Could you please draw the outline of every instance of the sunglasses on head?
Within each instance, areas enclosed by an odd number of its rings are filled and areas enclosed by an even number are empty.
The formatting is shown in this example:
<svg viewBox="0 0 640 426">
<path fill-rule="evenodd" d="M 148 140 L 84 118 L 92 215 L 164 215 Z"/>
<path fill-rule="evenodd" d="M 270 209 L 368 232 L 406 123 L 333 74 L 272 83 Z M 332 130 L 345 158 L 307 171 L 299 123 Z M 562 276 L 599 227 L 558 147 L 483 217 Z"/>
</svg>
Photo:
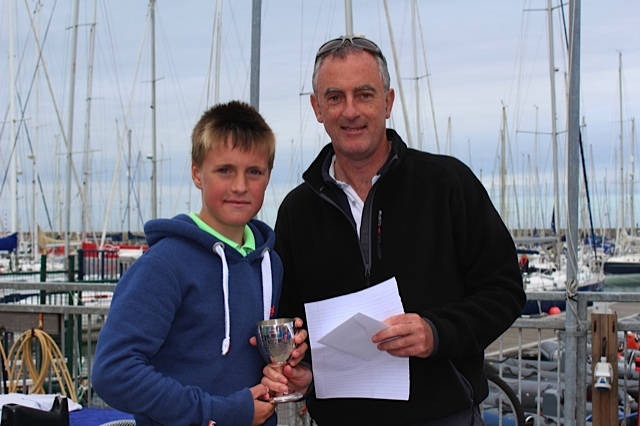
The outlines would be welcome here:
<svg viewBox="0 0 640 426">
<path fill-rule="evenodd" d="M 326 42 L 318 50 L 315 61 L 317 62 L 319 58 L 328 53 L 336 50 L 340 48 L 348 41 L 354 46 L 356 46 L 368 51 L 382 58 L 386 62 L 381 50 L 377 44 L 363 37 L 353 36 L 344 36 Z"/>
</svg>

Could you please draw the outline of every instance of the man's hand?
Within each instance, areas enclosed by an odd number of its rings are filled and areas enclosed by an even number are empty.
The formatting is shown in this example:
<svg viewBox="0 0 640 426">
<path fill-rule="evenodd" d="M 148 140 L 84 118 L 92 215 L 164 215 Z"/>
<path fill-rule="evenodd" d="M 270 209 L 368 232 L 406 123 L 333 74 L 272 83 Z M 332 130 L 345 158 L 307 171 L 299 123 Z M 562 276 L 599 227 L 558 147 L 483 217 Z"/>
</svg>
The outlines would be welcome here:
<svg viewBox="0 0 640 426">
<path fill-rule="evenodd" d="M 373 336 L 372 341 L 377 344 L 378 349 L 386 351 L 390 354 L 395 356 L 404 357 L 414 356 L 422 358 L 427 358 L 434 352 L 434 336 L 430 324 L 417 314 L 411 314 L 402 314 L 390 317 L 384 321 L 389 327 L 379 332 Z"/>
</svg>

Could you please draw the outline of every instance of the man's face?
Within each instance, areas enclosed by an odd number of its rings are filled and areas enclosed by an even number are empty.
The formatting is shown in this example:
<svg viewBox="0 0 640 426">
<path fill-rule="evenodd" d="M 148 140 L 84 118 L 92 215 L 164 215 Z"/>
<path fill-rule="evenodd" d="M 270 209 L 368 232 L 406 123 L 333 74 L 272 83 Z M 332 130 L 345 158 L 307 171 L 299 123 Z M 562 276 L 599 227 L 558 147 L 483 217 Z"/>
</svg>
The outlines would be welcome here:
<svg viewBox="0 0 640 426">
<path fill-rule="evenodd" d="M 260 150 L 244 151 L 237 149 L 232 149 L 229 144 L 220 143 L 216 148 L 209 150 L 201 166 L 192 165 L 192 178 L 196 187 L 202 191 L 202 199 L 203 205 L 199 217 L 210 226 L 228 238 L 241 244 L 245 224 L 257 214 L 263 203 L 265 191 L 269 181 L 270 173 L 268 166 L 268 155 Z"/>
<path fill-rule="evenodd" d="M 311 95 L 311 103 L 318 121 L 323 124 L 332 141 L 336 153 L 354 161 L 366 160 L 386 143 L 386 121 L 390 116 L 394 98 L 393 89 L 385 92 L 382 78 L 375 58 L 367 52 L 351 53 L 345 59 L 329 57 L 325 58 L 318 72 L 317 85 L 317 94 Z"/>
</svg>

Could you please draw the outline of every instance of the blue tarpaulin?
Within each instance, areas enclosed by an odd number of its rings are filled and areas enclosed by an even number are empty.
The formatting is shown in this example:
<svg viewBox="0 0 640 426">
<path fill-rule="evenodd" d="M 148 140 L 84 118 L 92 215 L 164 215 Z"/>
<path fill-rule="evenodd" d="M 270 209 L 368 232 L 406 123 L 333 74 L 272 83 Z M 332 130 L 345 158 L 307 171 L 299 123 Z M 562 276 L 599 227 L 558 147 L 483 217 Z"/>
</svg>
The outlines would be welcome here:
<svg viewBox="0 0 640 426">
<path fill-rule="evenodd" d="M 17 232 L 6 237 L 0 238 L 0 251 L 16 251 L 18 246 L 18 237 Z"/>
</svg>

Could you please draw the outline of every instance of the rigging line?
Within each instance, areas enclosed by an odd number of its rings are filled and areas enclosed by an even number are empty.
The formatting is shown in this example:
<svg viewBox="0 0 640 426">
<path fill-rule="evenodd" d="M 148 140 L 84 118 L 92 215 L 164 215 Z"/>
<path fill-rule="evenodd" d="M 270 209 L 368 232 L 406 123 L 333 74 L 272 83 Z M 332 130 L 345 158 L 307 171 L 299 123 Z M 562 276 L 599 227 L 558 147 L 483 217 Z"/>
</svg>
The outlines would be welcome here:
<svg viewBox="0 0 640 426">
<path fill-rule="evenodd" d="M 508 128 L 509 129 L 507 120 L 504 124 L 505 130 L 505 138 L 508 139 L 507 142 L 509 163 L 511 167 L 512 173 L 511 177 L 512 181 L 513 191 L 513 195 L 515 206 L 515 216 L 517 227 L 517 229 L 521 229 L 519 205 L 518 198 L 516 190 L 516 183 L 515 179 L 516 169 L 514 165 L 513 155 L 510 140 Z"/>
<path fill-rule="evenodd" d="M 582 131 L 579 127 L 578 132 L 578 138 L 581 162 L 583 171 L 583 177 L 585 186 L 585 190 L 587 201 L 590 225 L 590 229 L 592 242 L 595 240 L 595 232 L 593 222 L 593 215 L 590 200 L 590 193 L 588 181 L 586 173 L 583 143 L 582 136 Z M 562 26 L 564 30 L 565 42 L 565 46 L 567 50 L 570 50 L 568 32 L 565 13 L 564 12 L 564 5 L 561 1 L 559 8 L 560 8 L 562 16 Z M 593 249 L 595 254 L 595 242 Z"/>
<path fill-rule="evenodd" d="M 162 17 L 159 13 L 157 3 L 154 13 L 160 30 L 161 37 L 164 43 L 165 49 L 164 53 L 167 55 L 168 61 L 168 68 L 172 77 L 174 77 L 168 80 L 174 83 L 174 89 L 177 94 L 176 99 L 180 101 L 177 106 L 181 107 L 177 109 L 181 112 L 180 117 L 183 124 L 183 131 L 188 132 L 187 122 L 191 122 L 191 116 L 187 117 L 187 103 L 184 96 L 184 91 L 181 87 L 180 83 L 182 80 L 179 76 L 175 63 L 174 56 L 169 43 L 167 35 L 166 28 L 163 24 Z"/>
<path fill-rule="evenodd" d="M 300 155 L 300 163 L 302 168 L 303 140 L 304 130 L 306 127 L 306 119 L 308 116 L 308 112 L 309 107 L 307 102 L 306 107 L 303 111 L 303 99 L 305 91 L 305 85 L 309 74 L 308 70 L 310 61 L 309 54 L 310 49 L 307 49 L 307 55 L 306 68 L 300 65 L 298 78 L 299 80 L 300 94 L 298 98 L 298 143 L 296 144 L 294 140 L 291 141 L 288 172 L 284 182 L 290 187 L 294 187 L 294 168 L 296 155 L 299 149 Z M 298 22 L 300 22 L 299 31 L 299 56 L 300 64 L 302 64 L 302 59 L 305 55 L 304 44 L 304 31 L 305 2 L 301 1 L 300 14 Z M 318 13 L 315 17 L 318 18 Z"/>
<path fill-rule="evenodd" d="M 91 140 L 91 116 L 92 111 L 91 107 L 93 99 L 93 82 L 95 51 L 97 3 L 97 0 L 93 0 L 92 17 L 89 26 L 89 48 L 88 52 L 89 62 L 87 68 L 88 75 L 86 88 L 87 92 L 85 101 L 86 103 L 86 113 L 84 126 L 83 179 L 81 192 L 84 201 L 91 197 L 89 179 L 93 170 L 90 156 L 91 152 L 89 148 Z M 92 221 L 92 215 L 87 205 L 80 216 L 81 224 L 81 231 L 93 234 L 95 238 Z M 84 229 L 87 224 L 89 229 Z"/>
<path fill-rule="evenodd" d="M 113 48 L 110 49 L 118 90 L 118 99 L 120 102 L 121 110 L 123 117 L 122 136 L 116 124 L 118 141 L 122 141 L 126 135 L 126 133 L 129 128 L 128 124 L 132 111 L 134 95 L 136 91 L 138 74 L 140 70 L 146 37 L 148 27 L 150 18 L 150 11 L 148 7 L 145 19 L 145 26 L 138 50 L 138 55 L 134 70 L 134 74 L 131 85 L 128 102 L 125 107 L 123 100 L 120 90 L 120 80 L 116 61 Z M 107 23 L 107 32 L 110 42 L 110 46 L 114 46 L 112 27 L 110 23 L 108 11 L 105 9 L 105 19 Z M 138 203 L 138 215 L 141 216 L 140 206 L 137 194 L 134 189 L 135 199 Z M 119 172 L 120 156 L 118 156 L 117 165 L 117 170 L 114 174 L 114 176 Z M 110 214 L 110 206 L 105 213 L 105 218 L 108 218 Z M 110 192 L 114 190 L 113 184 Z M 106 1 L 104 4 L 106 8 Z"/>
<path fill-rule="evenodd" d="M 123 134 L 118 136 L 123 138 L 126 134 L 126 129 L 130 128 L 128 123 L 130 117 L 132 113 L 134 95 L 136 91 L 138 76 L 141 66 L 147 32 L 150 20 L 150 13 L 148 8 L 147 13 L 145 20 L 145 27 L 143 31 L 143 35 L 141 39 L 138 54 L 138 60 L 135 67 L 134 71 L 134 75 L 131 82 L 131 86 L 129 94 L 129 98 L 128 103 L 124 112 Z"/>
<path fill-rule="evenodd" d="M 229 12 L 231 16 L 230 21 L 234 31 L 235 39 L 238 44 L 237 53 L 239 53 L 239 61 L 244 70 L 248 68 L 245 52 L 246 51 L 247 39 L 250 39 L 250 31 L 244 31 L 244 35 L 240 33 L 238 23 L 236 11 L 238 4 L 237 2 L 232 2 Z M 243 83 L 240 83 L 241 75 L 242 73 L 238 72 L 239 66 L 235 66 L 234 70 L 229 68 L 233 66 L 232 61 L 222 61 L 224 64 L 228 75 L 233 76 L 235 80 L 229 86 L 233 88 L 237 85 L 241 87 L 242 96 L 243 98 L 247 89 L 249 81 L 249 77 L 248 73 L 245 73 L 245 78 Z M 242 10 L 239 14 L 243 15 Z"/>
<path fill-rule="evenodd" d="M 439 138 L 437 128 L 436 117 L 431 86 L 430 75 L 427 63 L 426 54 L 426 44 L 424 40 L 424 36 L 419 10 L 417 3 L 416 4 L 416 13 L 421 41 L 423 53 L 423 57 L 428 90 L 429 98 L 430 101 L 435 138 L 437 153 L 440 153 L 440 149 Z"/>
<path fill-rule="evenodd" d="M 523 54 L 527 51 L 526 44 L 527 39 L 525 35 L 528 31 L 528 19 L 525 19 L 525 16 L 528 16 L 526 6 L 523 10 L 520 26 L 519 44 L 516 50 L 516 59 L 514 63 L 512 82 L 508 99 L 512 99 L 512 92 L 515 92 L 515 105 L 521 104 L 520 100 L 521 94 L 521 87 L 520 83 L 523 81 L 524 69 L 524 63 Z M 515 109 L 513 120 L 515 124 L 514 128 L 519 129 L 517 112 Z"/>
<path fill-rule="evenodd" d="M 140 161 L 140 157 L 141 153 L 138 151 L 134 169 L 132 171 L 131 175 L 129 179 L 131 183 L 131 188 L 132 194 L 134 198 L 134 202 L 139 222 L 138 221 L 138 226 L 141 227 L 145 224 L 141 214 L 139 193 L 136 189 L 135 183 L 139 173 Z M 125 160 L 127 165 L 129 164 L 127 159 Z M 124 216 L 121 223 L 121 225 L 124 221 Z M 126 213 L 130 215 L 130 210 Z M 129 205 L 129 209 L 132 207 Z"/>
<path fill-rule="evenodd" d="M 178 75 L 175 59 L 171 50 L 167 35 L 166 28 L 163 24 L 162 17 L 158 11 L 158 7 L 156 3 L 155 15 L 160 29 L 160 33 L 164 42 L 163 44 L 166 48 L 165 52 L 168 58 L 169 69 L 172 77 L 170 81 L 174 83 L 174 88 L 176 95 L 177 103 L 183 130 L 183 134 L 189 134 L 187 122 L 191 120 L 187 118 L 187 103 L 184 96 L 184 91 L 179 83 L 183 80 Z M 172 211 L 178 210 L 178 205 L 185 189 L 185 185 L 180 185 L 173 201 Z M 190 165 L 190 159 L 187 157 L 182 171 L 181 182 L 183 182 L 189 178 L 191 170 Z M 169 160 L 169 177 L 172 173 L 171 166 L 171 157 L 159 161 Z M 174 194 L 170 190 L 169 195 L 170 199 Z"/>
<path fill-rule="evenodd" d="M 143 35 L 139 46 L 137 60 L 134 70 L 131 88 L 129 94 L 129 99 L 127 105 L 124 104 L 121 92 L 120 76 L 118 70 L 117 64 L 118 62 L 115 57 L 115 49 L 112 47 L 115 45 L 112 28 L 109 18 L 109 13 L 106 7 L 107 2 L 104 2 L 104 17 L 106 22 L 107 34 L 110 48 L 111 60 L 114 69 L 113 71 L 116 77 L 117 97 L 119 101 L 123 119 L 123 132 L 126 132 L 130 128 L 128 124 L 132 111 L 133 98 L 136 91 L 138 75 L 141 67 L 141 59 L 143 54 L 147 31 L 145 27 L 142 33 Z M 149 14 L 149 10 L 148 8 L 145 20 L 145 25 L 148 26 L 150 17 Z"/>
<path fill-rule="evenodd" d="M 53 230 L 52 222 L 50 217 L 45 195 L 45 192 L 43 188 L 41 178 L 39 172 L 35 177 L 38 183 L 47 219 L 48 224 L 50 230 Z M 23 119 L 16 135 L 16 144 L 17 142 L 17 137 L 19 133 L 20 127 L 24 126 L 25 133 L 29 146 L 32 156 L 33 154 L 33 147 L 29 133 L 28 128 L 26 125 L 26 121 Z M 23 117 L 26 109 L 26 103 L 23 108 L 21 99 L 19 95 L 17 95 L 18 101 L 22 110 Z"/>
<path fill-rule="evenodd" d="M 117 178 L 120 172 L 121 162 L 121 155 L 117 155 L 116 168 L 114 172 L 111 184 L 110 194 L 105 211 L 103 226 L 99 248 L 101 249 L 104 248 L 107 231 L 107 228 L 111 209 L 115 190 L 114 190 L 117 182 Z M 120 137 L 118 134 L 118 143 L 117 152 L 122 154 L 122 149 L 124 142 L 124 137 Z M 126 132 L 123 134 L 126 135 Z"/>
<path fill-rule="evenodd" d="M 29 99 L 35 80 L 38 64 L 42 58 L 42 50 L 40 47 L 36 65 L 30 84 L 27 97 L 27 101 Z M 42 46 L 43 46 L 46 41 L 53 15 L 57 2 L 57 0 L 55 0 L 49 20 L 46 28 Z M 11 152 L 12 154 L 9 158 L 9 163 L 6 164 L 5 171 L 5 175 L 1 186 L 0 187 L 0 195 L 1 197 L 6 179 L 6 175 L 15 147 L 15 145 Z M 6 125 L 9 109 L 8 105 L 5 114 L 5 118 L 2 124 L 2 129 L 0 129 L 0 136 L 4 133 L 4 129 Z M 18 75 L 22 66 L 26 49 L 22 49 L 23 55 L 18 64 L 16 75 Z M 27 9 L 27 13 L 31 20 L 31 17 L 27 1 L 25 0 L 25 6 Z M 24 111 L 23 109 L 20 121 L 24 120 Z M 19 133 L 17 133 L 15 143 L 17 143 Z M 16 85 L 15 81 L 10 83 Z M 31 22 L 32 27 L 33 29 L 33 22 Z M 36 44 L 38 40 L 36 36 Z"/>
<path fill-rule="evenodd" d="M 15 160 L 14 156 L 18 141 L 20 133 L 20 129 L 22 126 L 21 124 L 17 129 L 14 142 L 12 140 L 12 146 L 10 151 L 10 155 L 5 170 L 3 177 L 2 183 L 0 186 L 0 198 L 1 196 L 6 184 L 9 167 L 10 162 Z M 36 71 L 34 71 L 27 94 L 27 100 L 23 108 L 19 95 L 16 94 L 21 105 L 21 110 L 20 123 L 23 124 L 24 122 L 26 107 L 29 98 L 35 81 Z M 18 64 L 18 69 L 16 75 L 18 75 L 23 63 L 24 57 L 24 53 L 27 49 L 22 49 L 23 54 Z M 53 14 L 53 9 L 55 9 L 55 2 L 52 11 L 49 21 L 49 23 L 45 32 L 45 41 Z M 5 121 L 3 122 L 2 131 L 3 133 L 8 113 L 8 108 L 5 114 Z M 40 49 L 38 57 L 38 61 L 40 60 L 42 51 Z M 29 138 L 29 145 L 33 155 L 33 149 Z M 27 7 L 27 12 L 31 18 L 29 11 L 28 6 L 25 0 L 25 4 Z M 40 180 L 38 175 L 38 180 L 42 191 L 42 188 Z M 11 84 L 17 84 L 14 80 Z M 36 70 L 38 65 L 36 62 Z M 49 217 L 49 224 L 51 224 Z M 11 119 L 13 120 L 13 116 Z M 46 202 L 45 207 L 46 209 Z M 25 127 L 26 130 L 26 124 Z"/>
<path fill-rule="evenodd" d="M 115 76 L 115 81 L 117 89 L 117 99 L 119 103 L 121 113 L 123 117 L 125 125 L 127 129 L 127 117 L 123 100 L 120 78 L 117 65 L 117 61 L 115 57 L 115 49 L 112 47 L 115 45 L 112 27 L 110 20 L 110 14 L 106 7 L 108 6 L 106 1 L 101 4 L 103 4 L 103 15 L 106 29 L 106 33 L 109 47 L 108 51 L 113 67 L 113 72 Z"/>
<path fill-rule="evenodd" d="M 304 62 L 305 66 L 299 67 L 300 73 L 299 77 L 300 85 L 300 92 L 298 105 L 299 117 L 299 123 L 298 142 L 297 144 L 292 141 L 292 145 L 289 168 L 286 180 L 287 185 L 292 186 L 298 185 L 303 170 L 295 171 L 295 159 L 299 153 L 300 158 L 299 167 L 303 168 L 304 136 L 308 127 L 309 119 L 316 120 L 309 105 L 308 97 L 312 91 L 306 88 L 306 83 L 309 77 L 312 73 L 315 66 L 315 44 L 320 45 L 316 41 L 320 32 L 320 22 L 324 22 L 325 28 L 331 29 L 335 14 L 335 2 L 330 2 L 329 13 L 329 25 L 324 21 L 322 12 L 325 2 L 312 2 L 313 6 L 320 7 L 318 12 L 310 11 L 311 16 L 315 18 L 312 32 L 310 38 L 312 45 L 310 49 L 304 50 L 304 29 L 310 27 L 304 25 L 305 7 L 305 3 L 303 0 L 300 15 L 300 63 Z M 323 42 L 329 39 L 331 34 L 328 29 L 320 42 Z"/>
<path fill-rule="evenodd" d="M 534 53 L 532 62 L 531 67 L 528 71 L 527 76 L 528 74 L 526 85 L 519 94 L 525 99 L 527 98 L 532 86 L 533 81 L 532 77 L 534 73 L 533 69 L 543 45 L 544 41 L 543 34 L 541 33 Z M 525 112 L 525 107 L 524 102 L 517 102 L 520 104 L 520 108 L 514 110 L 515 128 L 520 128 L 520 123 L 523 116 Z M 523 82 L 524 76 L 521 76 Z"/>
<path fill-rule="evenodd" d="M 43 71 L 44 71 L 49 90 L 60 128 L 61 134 L 66 146 L 69 144 L 65 133 L 59 109 L 55 100 L 55 96 L 44 59 L 43 52 L 44 42 L 46 42 L 50 27 L 54 9 L 52 9 L 49 22 L 48 21 L 42 45 L 34 26 L 33 18 L 29 12 L 28 15 L 31 29 L 34 34 L 34 38 L 38 51 L 38 58 L 37 63 L 41 62 Z M 86 210 L 87 208 L 83 195 L 80 182 L 75 165 L 71 156 L 71 168 L 80 196 L 82 208 Z M 28 93 L 27 100 L 25 103 L 25 109 L 33 87 L 34 86 L 37 69 L 34 69 L 34 73 Z M 27 0 L 24 1 L 28 11 L 28 5 Z"/>
<path fill-rule="evenodd" d="M 140 200 L 138 192 L 135 188 L 135 179 L 137 178 L 140 164 L 139 157 L 140 159 L 140 152 L 138 152 L 138 156 L 135 167 L 132 171 L 131 176 L 129 177 L 131 184 L 131 188 L 132 194 L 134 198 L 134 202 L 136 207 L 136 212 L 138 213 L 139 225 L 140 226 L 145 224 L 141 215 Z M 130 213 L 131 205 L 128 205 L 129 211 L 127 212 L 128 216 Z M 124 223 L 125 217 L 123 216 L 121 223 L 121 225 Z M 128 160 L 125 160 L 128 166 Z"/>
<path fill-rule="evenodd" d="M 218 26 L 220 22 L 218 15 L 218 8 L 221 4 L 222 0 L 216 0 L 214 6 L 213 17 L 213 21 L 211 27 L 211 37 L 209 53 L 209 57 L 207 71 L 205 81 L 205 89 L 203 95 L 201 95 L 205 97 L 204 103 L 204 107 L 201 107 L 201 109 L 208 109 L 209 105 L 211 90 L 211 80 L 212 76 L 213 60 L 215 51 L 214 47 L 214 43 L 216 39 L 216 33 L 218 30 Z M 200 104 L 202 104 L 202 97 L 200 100 Z"/>
</svg>

